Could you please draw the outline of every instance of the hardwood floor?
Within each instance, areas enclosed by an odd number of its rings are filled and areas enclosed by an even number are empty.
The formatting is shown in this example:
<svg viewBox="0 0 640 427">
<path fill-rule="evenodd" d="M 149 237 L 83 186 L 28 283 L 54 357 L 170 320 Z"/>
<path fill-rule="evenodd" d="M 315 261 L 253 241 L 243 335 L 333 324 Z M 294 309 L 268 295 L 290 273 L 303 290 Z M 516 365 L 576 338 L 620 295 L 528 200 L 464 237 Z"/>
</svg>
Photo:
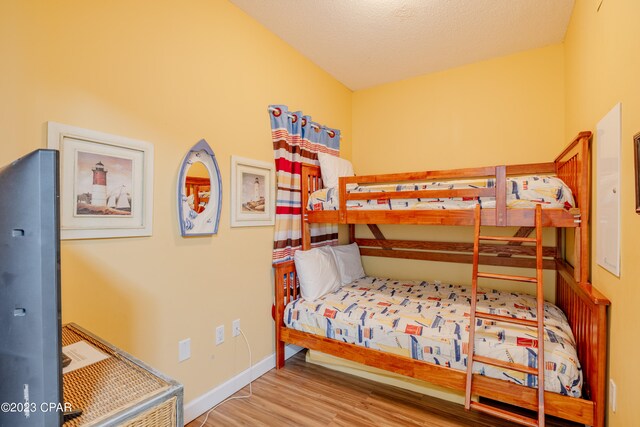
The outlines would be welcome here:
<svg viewBox="0 0 640 427">
<path fill-rule="evenodd" d="M 223 404 L 210 413 L 205 426 L 407 426 L 452 427 L 466 426 L 483 427 L 511 427 L 515 424 L 475 412 L 467 412 L 461 405 L 331 370 L 305 362 L 303 351 L 288 360 L 284 369 L 271 371 L 253 382 L 253 395 L 250 399 L 232 400 Z M 547 425 L 558 427 L 578 426 L 578 424 L 547 419 Z M 186 427 L 199 427 L 205 418 L 204 414 L 190 423 Z M 233 396 L 246 395 L 250 390 L 246 387 Z"/>
</svg>

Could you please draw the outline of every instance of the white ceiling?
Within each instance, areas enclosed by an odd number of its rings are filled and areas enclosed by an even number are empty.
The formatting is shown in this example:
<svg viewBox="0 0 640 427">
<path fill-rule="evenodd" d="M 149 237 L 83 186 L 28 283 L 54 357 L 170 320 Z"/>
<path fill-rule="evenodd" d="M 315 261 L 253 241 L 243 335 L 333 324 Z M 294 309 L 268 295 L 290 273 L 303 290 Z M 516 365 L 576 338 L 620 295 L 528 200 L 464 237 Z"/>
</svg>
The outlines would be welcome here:
<svg viewBox="0 0 640 427">
<path fill-rule="evenodd" d="M 558 43 L 563 41 L 575 0 L 229 0 L 352 90 L 356 90 L 526 50 Z"/>
</svg>

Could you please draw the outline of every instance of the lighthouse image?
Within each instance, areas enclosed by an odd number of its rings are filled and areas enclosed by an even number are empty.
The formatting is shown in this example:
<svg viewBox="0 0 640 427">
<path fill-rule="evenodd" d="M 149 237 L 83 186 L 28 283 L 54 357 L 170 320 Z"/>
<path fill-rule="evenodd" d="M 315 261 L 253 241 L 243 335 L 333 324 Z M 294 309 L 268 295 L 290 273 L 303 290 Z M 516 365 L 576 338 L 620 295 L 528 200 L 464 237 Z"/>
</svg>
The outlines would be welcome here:
<svg viewBox="0 0 640 427">
<path fill-rule="evenodd" d="M 103 154 L 78 151 L 77 155 L 75 187 L 76 193 L 75 216 L 82 216 L 88 215 L 95 216 L 109 216 L 113 215 L 132 216 L 133 160 L 128 158 L 112 156 Z"/>
<path fill-rule="evenodd" d="M 264 178 L 255 174 L 242 172 L 242 211 L 247 212 L 264 212 L 265 208 L 264 185 Z"/>
<path fill-rule="evenodd" d="M 92 168 L 93 176 L 93 181 L 91 197 L 91 204 L 95 206 L 107 206 L 107 174 L 108 172 L 105 168 L 103 163 L 100 161 Z"/>
<path fill-rule="evenodd" d="M 254 187 L 254 194 L 253 201 L 259 201 L 260 199 L 260 182 L 258 177 L 255 178 Z"/>
</svg>

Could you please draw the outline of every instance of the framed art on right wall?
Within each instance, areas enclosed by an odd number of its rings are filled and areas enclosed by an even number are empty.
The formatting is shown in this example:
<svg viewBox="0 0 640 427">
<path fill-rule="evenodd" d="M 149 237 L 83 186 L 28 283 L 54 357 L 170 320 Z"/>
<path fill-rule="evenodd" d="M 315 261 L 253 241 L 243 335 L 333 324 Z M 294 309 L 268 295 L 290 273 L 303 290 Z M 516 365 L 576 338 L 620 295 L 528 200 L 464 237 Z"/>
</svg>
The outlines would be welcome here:
<svg viewBox="0 0 640 427">
<path fill-rule="evenodd" d="M 621 197 L 620 184 L 621 180 L 622 120 L 622 104 L 618 103 L 598 122 L 595 142 L 597 161 L 594 181 L 595 187 L 595 231 L 596 243 L 595 248 L 596 264 L 618 277 L 620 276 L 621 224 Z"/>
<path fill-rule="evenodd" d="M 640 215 L 640 176 L 639 172 L 640 164 L 640 132 L 634 135 L 634 158 L 635 180 L 635 197 L 636 213 Z"/>
</svg>

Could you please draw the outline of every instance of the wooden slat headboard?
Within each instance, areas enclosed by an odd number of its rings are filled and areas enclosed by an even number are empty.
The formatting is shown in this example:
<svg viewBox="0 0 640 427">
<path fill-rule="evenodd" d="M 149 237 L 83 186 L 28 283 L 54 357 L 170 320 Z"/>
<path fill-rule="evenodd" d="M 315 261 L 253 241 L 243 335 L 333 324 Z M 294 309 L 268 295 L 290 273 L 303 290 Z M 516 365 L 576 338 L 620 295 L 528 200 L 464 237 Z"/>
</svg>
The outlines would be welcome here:
<svg viewBox="0 0 640 427">
<path fill-rule="evenodd" d="M 306 217 L 306 209 L 310 195 L 314 192 L 323 188 L 323 185 L 321 175 L 321 171 L 319 166 L 303 163 L 301 171 L 301 209 L 303 217 L 301 226 L 302 228 L 301 233 L 303 249 L 309 249 L 306 245 L 310 245 L 311 239 L 310 233 L 311 233 L 309 224 Z"/>
<path fill-rule="evenodd" d="M 310 194 L 318 190 L 323 188 L 322 185 L 321 171 L 319 166 L 303 163 L 301 171 L 301 199 L 303 210 L 307 205 Z"/>
<path fill-rule="evenodd" d="M 580 210 L 580 227 L 576 227 L 575 261 L 575 278 L 579 283 L 587 284 L 589 280 L 590 262 L 589 232 L 591 189 L 591 156 L 590 145 L 592 133 L 587 131 L 579 133 L 567 148 L 555 159 L 556 169 L 556 174 L 568 185 L 572 192 L 577 206 Z"/>
<path fill-rule="evenodd" d="M 556 291 L 556 304 L 566 315 L 575 337 L 578 356 L 582 367 L 584 378 L 583 395 L 596 403 L 594 419 L 601 421 L 598 425 L 602 425 L 605 413 L 605 390 L 607 358 L 607 338 L 608 334 L 607 319 L 607 308 L 611 302 L 589 283 L 579 283 L 575 280 L 571 267 L 558 260 Z"/>
</svg>

